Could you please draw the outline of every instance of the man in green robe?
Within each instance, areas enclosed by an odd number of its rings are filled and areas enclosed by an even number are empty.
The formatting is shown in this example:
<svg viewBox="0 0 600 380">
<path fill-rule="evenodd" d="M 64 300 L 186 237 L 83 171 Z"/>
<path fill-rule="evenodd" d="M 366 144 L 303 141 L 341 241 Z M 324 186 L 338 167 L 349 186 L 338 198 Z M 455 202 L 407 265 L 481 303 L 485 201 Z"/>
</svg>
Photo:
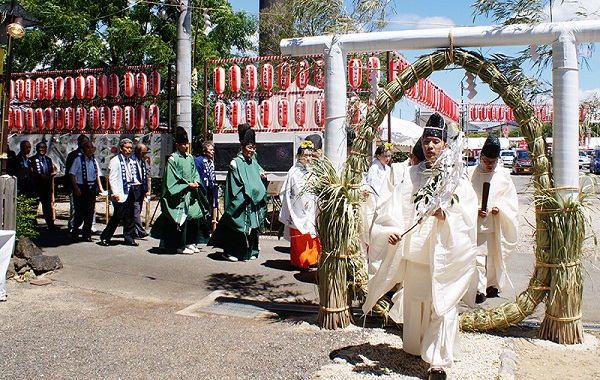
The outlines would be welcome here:
<svg viewBox="0 0 600 380">
<path fill-rule="evenodd" d="M 263 228 L 266 212 L 266 188 L 263 181 L 266 177 L 262 168 L 258 163 L 255 156 L 255 132 L 246 124 L 241 124 L 238 129 L 241 146 L 241 150 L 238 154 L 230 163 L 224 191 L 224 212 L 208 244 L 212 246 L 222 248 L 224 258 L 230 261 L 247 260 L 257 259 L 259 253 L 258 240 L 258 231 Z"/>
<path fill-rule="evenodd" d="M 185 254 L 192 254 L 200 251 L 196 245 L 207 242 L 208 233 L 202 221 L 209 208 L 207 197 L 204 189 L 200 184 L 200 178 L 195 166 L 194 157 L 187 153 L 189 148 L 189 140 L 185 129 L 178 127 L 175 136 L 176 150 L 168 159 L 164 169 L 161 192 L 161 214 L 152 228 L 151 236 L 161 240 L 160 247 L 169 250 L 174 250 L 178 253 Z"/>
</svg>

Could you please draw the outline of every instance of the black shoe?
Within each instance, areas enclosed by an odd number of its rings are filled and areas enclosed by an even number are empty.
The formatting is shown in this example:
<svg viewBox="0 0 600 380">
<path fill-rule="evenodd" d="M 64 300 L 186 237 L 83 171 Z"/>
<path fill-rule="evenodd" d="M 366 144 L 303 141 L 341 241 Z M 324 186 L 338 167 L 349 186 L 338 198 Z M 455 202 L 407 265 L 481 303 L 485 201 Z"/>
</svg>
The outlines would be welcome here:
<svg viewBox="0 0 600 380">
<path fill-rule="evenodd" d="M 495 287 L 491 286 L 486 288 L 486 294 L 487 298 L 495 298 L 499 297 L 499 290 Z"/>
<path fill-rule="evenodd" d="M 105 239 L 101 237 L 99 242 L 98 243 L 99 245 L 104 246 L 105 246 L 105 247 L 110 245 L 110 241 Z"/>
<path fill-rule="evenodd" d="M 144 232 L 143 233 L 139 233 L 137 234 L 137 238 L 144 238 L 148 236 L 148 233 Z"/>
<path fill-rule="evenodd" d="M 139 243 L 135 241 L 132 237 L 130 237 L 128 236 L 124 238 L 126 244 L 132 246 L 139 246 Z"/>
<path fill-rule="evenodd" d="M 475 301 L 476 304 L 480 304 L 486 301 L 486 295 L 480 292 L 477 292 L 477 293 Z"/>
<path fill-rule="evenodd" d="M 86 236 L 88 237 L 84 237 L 83 236 L 82 241 L 87 242 L 93 242 L 92 238 L 90 237 L 92 236 Z"/>
<path fill-rule="evenodd" d="M 433 368 L 428 371 L 428 380 L 446 380 L 447 376 L 444 370 L 440 368 Z"/>
<path fill-rule="evenodd" d="M 72 235 L 71 238 L 71 242 L 73 243 L 77 243 L 79 241 L 79 237 L 76 235 Z"/>
</svg>

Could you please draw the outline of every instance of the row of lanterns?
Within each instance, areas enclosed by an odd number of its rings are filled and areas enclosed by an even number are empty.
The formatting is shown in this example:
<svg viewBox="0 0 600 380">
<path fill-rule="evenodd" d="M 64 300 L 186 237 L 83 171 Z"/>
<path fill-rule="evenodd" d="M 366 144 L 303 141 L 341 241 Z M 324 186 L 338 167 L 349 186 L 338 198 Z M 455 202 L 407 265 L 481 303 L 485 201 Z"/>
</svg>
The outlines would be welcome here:
<svg viewBox="0 0 600 380">
<path fill-rule="evenodd" d="M 508 106 L 504 104 L 477 104 L 473 103 L 469 105 L 469 121 L 476 122 L 491 122 L 514 121 L 514 117 L 513 110 Z M 533 106 L 535 112 L 536 118 L 543 122 L 547 122 L 552 121 L 553 115 L 553 106 L 550 104 L 538 104 Z"/>
<path fill-rule="evenodd" d="M 20 132 L 24 131 L 29 132 L 83 130 L 87 128 L 94 130 L 110 130 L 117 131 L 122 130 L 129 131 L 136 130 L 140 131 L 147 127 L 151 130 L 155 130 L 159 124 L 159 109 L 156 104 L 152 104 L 147 107 L 141 104 L 134 107 L 129 105 L 122 107 L 115 105 L 111 107 L 107 106 L 92 106 L 87 109 L 82 106 L 61 108 L 32 108 L 10 107 L 8 113 L 8 124 L 9 130 Z"/>
<path fill-rule="evenodd" d="M 276 68 L 277 75 L 275 75 L 275 69 L 270 62 L 266 62 L 258 68 L 252 63 L 246 65 L 243 69 L 243 77 L 242 74 L 242 68 L 236 64 L 229 67 L 226 75 L 226 70 L 221 66 L 217 66 L 213 71 L 213 83 L 215 92 L 220 95 L 224 93 L 227 87 L 226 82 L 228 82 L 229 89 L 234 93 L 239 93 L 242 89 L 242 84 L 246 92 L 254 93 L 260 87 L 263 91 L 270 92 L 274 87 L 276 78 L 278 87 L 281 91 L 285 91 L 289 88 L 292 78 L 292 70 L 291 65 L 287 62 L 280 63 Z M 299 90 L 305 90 L 309 83 L 310 71 L 310 65 L 307 60 L 301 60 L 295 64 L 295 83 Z M 324 87 L 324 63 L 323 59 L 315 60 L 312 71 L 313 81 L 315 86 L 321 89 Z"/>
<path fill-rule="evenodd" d="M 271 100 L 264 100 L 259 103 L 253 99 L 246 101 L 243 111 L 241 102 L 238 99 L 230 101 L 229 110 L 222 100 L 218 100 L 214 106 L 214 123 L 216 128 L 221 129 L 224 125 L 226 115 L 232 126 L 236 127 L 244 121 L 252 127 L 260 123 L 262 127 L 267 128 L 273 125 L 273 105 Z M 307 103 L 305 99 L 301 97 L 294 101 L 293 110 L 291 110 L 290 103 L 287 98 L 282 98 L 277 101 L 276 108 L 277 122 L 282 127 L 287 127 L 290 123 L 290 112 L 293 111 L 293 120 L 298 127 L 303 128 L 307 121 Z M 321 97 L 315 100 L 313 105 L 314 109 L 314 123 L 320 127 L 324 127 L 325 117 L 325 106 L 324 99 Z"/>
<path fill-rule="evenodd" d="M 148 95 L 155 97 L 161 92 L 161 78 L 159 72 L 155 70 L 146 75 L 142 72 L 134 73 L 126 72 L 121 80 L 117 74 L 84 75 L 80 75 L 76 77 L 68 76 L 47 77 L 29 78 L 22 78 L 11 80 L 8 95 L 10 100 L 16 100 L 22 102 L 28 102 L 45 100 L 49 101 L 53 100 L 94 99 L 96 96 L 103 99 L 120 97 L 122 87 L 123 96 L 144 98 Z"/>
</svg>

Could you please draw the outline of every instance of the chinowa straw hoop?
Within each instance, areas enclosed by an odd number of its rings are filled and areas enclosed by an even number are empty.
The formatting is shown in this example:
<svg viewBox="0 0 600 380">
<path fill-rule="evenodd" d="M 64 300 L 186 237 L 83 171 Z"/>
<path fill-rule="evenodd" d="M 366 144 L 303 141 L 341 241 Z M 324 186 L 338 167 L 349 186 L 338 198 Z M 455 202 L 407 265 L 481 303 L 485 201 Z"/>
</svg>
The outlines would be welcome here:
<svg viewBox="0 0 600 380">
<path fill-rule="evenodd" d="M 558 190 L 554 189 L 551 168 L 542 134 L 542 123 L 535 116 L 534 109 L 525 101 L 519 88 L 513 84 L 492 64 L 477 54 L 453 47 L 422 57 L 405 69 L 379 93 L 373 105 L 368 108 L 367 115 L 358 125 L 358 132 L 351 151 L 339 177 L 329 161 L 325 160 L 315 164 L 309 185 L 318 198 L 319 212 L 317 219 L 317 231 L 324 250 L 330 254 L 321 256 L 318 271 L 320 307 L 317 324 L 324 328 L 343 328 L 352 322 L 351 302 L 365 298 L 366 290 L 364 286 L 355 287 L 349 293 L 349 284 L 363 284 L 366 273 L 359 252 L 360 207 L 361 193 L 358 185 L 368 167 L 366 156 L 367 150 L 385 116 L 416 82 L 450 65 L 459 66 L 476 75 L 501 97 L 511 109 L 527 142 L 532 162 L 535 193 L 534 200 L 536 215 L 536 240 L 535 259 L 537 263 L 526 290 L 521 293 L 514 302 L 504 304 L 492 310 L 482 310 L 461 315 L 460 320 L 462 330 L 478 330 L 503 329 L 516 324 L 532 313 L 539 302 L 546 301 L 547 315 L 540 328 L 540 337 L 562 343 L 581 343 L 584 331 L 580 320 L 582 289 L 581 262 L 581 246 L 585 233 L 586 215 L 583 203 L 585 196 L 562 198 Z M 384 299 L 373 309 L 384 315 L 389 311 L 390 300 Z"/>
</svg>

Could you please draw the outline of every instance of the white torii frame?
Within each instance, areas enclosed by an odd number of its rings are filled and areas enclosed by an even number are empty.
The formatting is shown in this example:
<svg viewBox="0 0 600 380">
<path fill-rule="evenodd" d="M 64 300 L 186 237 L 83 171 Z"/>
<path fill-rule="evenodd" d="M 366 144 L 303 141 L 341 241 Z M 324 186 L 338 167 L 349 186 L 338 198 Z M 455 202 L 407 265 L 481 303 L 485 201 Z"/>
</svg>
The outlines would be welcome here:
<svg viewBox="0 0 600 380">
<path fill-rule="evenodd" d="M 600 42 L 600 20 L 538 24 L 534 25 L 524 24 L 505 26 L 465 27 L 368 33 L 328 36 L 305 37 L 281 40 L 280 46 L 282 55 L 300 56 L 312 54 L 324 54 L 325 62 L 325 89 L 326 109 L 324 153 L 331 161 L 334 167 L 339 171 L 346 158 L 346 73 L 347 69 L 346 58 L 347 52 L 362 52 L 436 49 L 453 47 L 462 48 L 493 46 L 509 46 L 552 45 L 552 74 L 554 115 L 553 128 L 553 168 L 556 188 L 574 189 L 579 187 L 578 142 L 578 67 L 576 44 L 586 42 Z M 572 190 L 560 191 L 564 195 L 577 193 Z"/>
</svg>

